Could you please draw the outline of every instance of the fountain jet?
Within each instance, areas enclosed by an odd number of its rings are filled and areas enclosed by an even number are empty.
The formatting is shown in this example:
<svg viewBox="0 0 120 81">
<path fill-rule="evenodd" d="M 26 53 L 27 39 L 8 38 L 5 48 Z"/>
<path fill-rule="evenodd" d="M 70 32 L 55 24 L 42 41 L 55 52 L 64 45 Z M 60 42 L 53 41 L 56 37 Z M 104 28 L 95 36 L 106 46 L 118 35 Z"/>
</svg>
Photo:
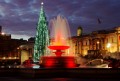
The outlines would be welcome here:
<svg viewBox="0 0 120 81">
<path fill-rule="evenodd" d="M 43 67 L 47 68 L 51 67 L 50 68 L 58 67 L 57 68 L 59 67 L 70 68 L 76 67 L 75 58 L 74 56 L 62 56 L 63 52 L 64 53 L 63 51 L 69 48 L 70 48 L 70 43 L 68 41 L 70 38 L 70 31 L 68 23 L 66 19 L 67 18 L 65 18 L 60 15 L 58 15 L 58 16 L 50 21 L 50 27 L 52 27 L 51 30 L 51 36 L 50 36 L 52 41 L 50 46 L 48 46 L 48 48 L 55 51 L 56 52 L 52 52 L 55 53 L 56 56 L 45 56 L 41 57 L 40 65 Z"/>
</svg>

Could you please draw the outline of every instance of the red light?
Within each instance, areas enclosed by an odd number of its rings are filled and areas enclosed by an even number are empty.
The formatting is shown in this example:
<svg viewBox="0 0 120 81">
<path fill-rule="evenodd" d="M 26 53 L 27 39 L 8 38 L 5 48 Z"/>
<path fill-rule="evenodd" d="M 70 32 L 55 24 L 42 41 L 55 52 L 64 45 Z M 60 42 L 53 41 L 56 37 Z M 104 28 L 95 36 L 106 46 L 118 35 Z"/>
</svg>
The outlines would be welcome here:
<svg viewBox="0 0 120 81">
<path fill-rule="evenodd" d="M 53 50 L 56 50 L 56 52 L 53 52 L 57 55 L 55 56 L 49 56 L 51 57 L 44 56 L 41 58 L 42 62 L 41 63 L 42 66 L 47 68 L 60 67 L 68 68 L 72 68 L 76 67 L 76 65 L 75 60 L 73 56 L 62 56 L 64 57 L 61 56 L 63 52 L 60 50 L 64 50 L 69 48 L 69 46 L 49 46 L 47 47 Z"/>
<path fill-rule="evenodd" d="M 50 60 L 46 60 L 45 68 L 46 67 L 50 67 L 54 65 L 54 61 L 52 59 Z"/>
<path fill-rule="evenodd" d="M 49 56 L 51 57 L 43 56 L 42 59 L 43 57 L 42 61 L 44 61 L 40 64 L 42 65 L 46 68 L 54 68 L 58 67 L 71 68 L 75 68 L 76 66 L 75 60 L 74 57 L 70 56 L 63 57 Z"/>
<path fill-rule="evenodd" d="M 69 61 L 66 65 L 67 68 L 72 68 L 76 67 L 74 62 L 73 61 Z"/>
<path fill-rule="evenodd" d="M 69 46 L 49 46 L 47 47 L 53 50 L 64 50 L 69 48 Z"/>
</svg>

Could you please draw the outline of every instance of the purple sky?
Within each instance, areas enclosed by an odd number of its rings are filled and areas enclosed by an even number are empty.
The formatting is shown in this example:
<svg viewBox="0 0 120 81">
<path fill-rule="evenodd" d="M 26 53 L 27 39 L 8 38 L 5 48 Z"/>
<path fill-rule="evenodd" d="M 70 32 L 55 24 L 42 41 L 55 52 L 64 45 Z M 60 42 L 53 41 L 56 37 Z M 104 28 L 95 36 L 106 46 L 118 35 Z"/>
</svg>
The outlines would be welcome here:
<svg viewBox="0 0 120 81">
<path fill-rule="evenodd" d="M 0 25 L 4 26 L 3 27 L 3 32 L 7 33 L 12 35 L 12 38 L 22 38 L 27 39 L 30 37 L 35 36 L 36 29 L 40 11 L 41 3 L 43 1 L 44 3 L 44 8 L 47 18 L 48 21 L 53 18 L 60 14 L 67 18 L 68 21 L 70 25 L 70 28 L 72 35 L 76 35 L 76 31 L 79 25 L 83 27 L 83 32 L 85 33 L 89 33 L 95 30 L 107 29 L 112 28 L 118 26 L 120 26 L 120 0 L 43 0 L 4 0 L 0 0 Z M 97 24 L 99 23 L 97 22 L 98 18 L 101 20 L 101 24 Z"/>
</svg>

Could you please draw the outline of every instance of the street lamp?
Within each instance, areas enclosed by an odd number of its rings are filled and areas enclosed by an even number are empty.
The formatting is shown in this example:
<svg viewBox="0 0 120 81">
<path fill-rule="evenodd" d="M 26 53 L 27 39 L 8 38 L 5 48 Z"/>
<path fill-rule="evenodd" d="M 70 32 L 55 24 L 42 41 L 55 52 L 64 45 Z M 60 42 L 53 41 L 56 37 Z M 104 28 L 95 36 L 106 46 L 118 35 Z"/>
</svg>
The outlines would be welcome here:
<svg viewBox="0 0 120 81">
<path fill-rule="evenodd" d="M 99 51 L 99 46 L 100 42 L 98 40 L 97 42 L 97 48 Z"/>
<path fill-rule="evenodd" d="M 97 45 L 98 44 L 101 42 L 97 41 Z"/>
<path fill-rule="evenodd" d="M 111 43 L 109 43 L 108 42 L 107 47 L 109 49 L 109 53 L 110 51 Z"/>
<path fill-rule="evenodd" d="M 5 35 L 5 33 L 3 32 L 0 34 Z"/>
</svg>

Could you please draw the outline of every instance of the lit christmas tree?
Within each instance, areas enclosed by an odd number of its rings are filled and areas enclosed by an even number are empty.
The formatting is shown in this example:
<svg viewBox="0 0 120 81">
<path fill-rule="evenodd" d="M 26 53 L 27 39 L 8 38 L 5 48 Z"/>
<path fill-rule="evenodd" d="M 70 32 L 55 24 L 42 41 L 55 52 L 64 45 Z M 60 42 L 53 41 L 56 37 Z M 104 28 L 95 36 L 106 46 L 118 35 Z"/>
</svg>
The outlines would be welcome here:
<svg viewBox="0 0 120 81">
<path fill-rule="evenodd" d="M 41 6 L 40 15 L 37 28 L 35 40 L 34 49 L 34 62 L 39 62 L 41 56 L 45 56 L 44 55 L 49 53 L 49 51 L 47 47 L 48 47 L 49 43 L 49 36 L 48 29 L 48 25 L 45 14 L 43 7 L 43 3 L 42 1 Z"/>
</svg>

